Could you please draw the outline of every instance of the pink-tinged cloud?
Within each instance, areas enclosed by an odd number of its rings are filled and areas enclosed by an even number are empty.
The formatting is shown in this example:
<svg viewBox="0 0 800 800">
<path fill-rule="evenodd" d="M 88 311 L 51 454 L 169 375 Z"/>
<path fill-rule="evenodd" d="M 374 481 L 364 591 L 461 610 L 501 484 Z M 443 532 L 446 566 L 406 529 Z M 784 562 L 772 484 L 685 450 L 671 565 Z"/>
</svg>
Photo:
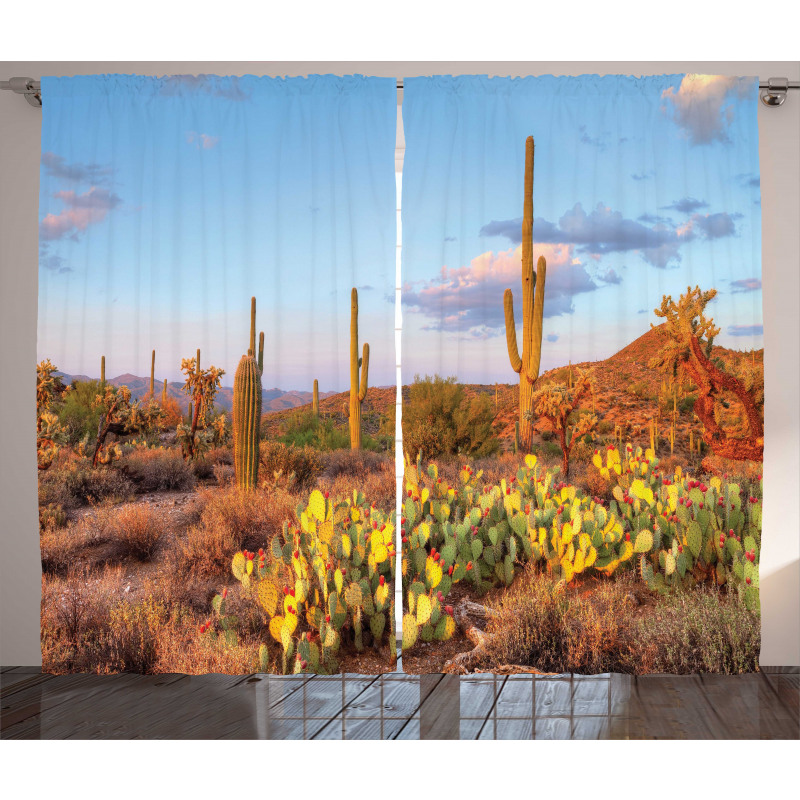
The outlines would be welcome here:
<svg viewBox="0 0 800 800">
<path fill-rule="evenodd" d="M 76 235 L 86 230 L 89 226 L 103 221 L 109 212 L 121 202 L 117 195 L 103 188 L 91 187 L 87 192 L 79 194 L 74 191 L 61 191 L 54 193 L 53 197 L 62 201 L 65 207 L 59 214 L 46 214 L 40 225 L 40 240 L 54 240 Z"/>
<path fill-rule="evenodd" d="M 198 133 L 193 131 L 189 131 L 186 136 L 187 143 L 194 145 L 198 149 L 211 149 L 217 145 L 219 141 L 219 137 L 203 133 Z"/>
<path fill-rule="evenodd" d="M 735 280 L 731 282 L 732 292 L 736 293 L 756 291 L 762 289 L 762 283 L 761 279 L 755 278 L 749 278 L 745 279 Z"/>
<path fill-rule="evenodd" d="M 709 144 L 715 141 L 728 142 L 727 130 L 734 117 L 732 101 L 738 97 L 745 96 L 753 83 L 748 79 L 724 76 L 694 75 L 686 75 L 676 91 L 672 86 L 662 91 L 663 109 L 686 134 L 693 145 Z"/>
<path fill-rule="evenodd" d="M 405 310 L 421 314 L 429 320 L 423 329 L 458 333 L 472 338 L 483 339 L 504 334 L 503 292 L 510 287 L 514 293 L 517 314 L 521 312 L 521 246 L 497 253 L 489 251 L 474 258 L 469 265 L 456 268 L 443 267 L 436 278 L 413 285 L 406 283 L 403 288 L 402 301 Z M 579 259 L 575 257 L 573 246 L 564 244 L 545 244 L 535 246 L 535 259 L 544 255 L 547 265 L 544 317 L 551 317 L 571 313 L 574 309 L 572 299 L 577 294 L 593 291 L 598 288 Z"/>
</svg>

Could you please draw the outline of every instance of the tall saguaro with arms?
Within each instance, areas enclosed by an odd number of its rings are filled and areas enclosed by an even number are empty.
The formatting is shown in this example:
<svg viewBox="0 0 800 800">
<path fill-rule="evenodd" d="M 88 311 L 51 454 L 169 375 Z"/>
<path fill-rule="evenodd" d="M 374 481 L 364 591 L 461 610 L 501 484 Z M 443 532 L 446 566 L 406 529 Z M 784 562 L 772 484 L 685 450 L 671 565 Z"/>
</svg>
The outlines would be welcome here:
<svg viewBox="0 0 800 800">
<path fill-rule="evenodd" d="M 366 397 L 368 385 L 369 343 L 364 343 L 362 358 L 358 357 L 358 292 L 354 286 L 351 293 L 350 355 L 350 389 L 349 422 L 351 449 L 361 449 L 361 405 Z"/>
<path fill-rule="evenodd" d="M 513 294 L 511 289 L 506 289 L 504 295 L 505 322 L 508 352 L 512 368 L 519 376 L 519 445 L 525 452 L 529 452 L 532 444 L 533 428 L 532 419 L 534 386 L 539 374 L 541 351 L 546 272 L 546 262 L 543 256 L 539 258 L 535 275 L 533 269 L 533 187 L 534 139 L 530 135 L 526 141 L 524 193 L 524 209 L 522 225 L 522 284 L 523 306 L 523 348 L 521 357 L 518 350 L 513 305 Z"/>
</svg>

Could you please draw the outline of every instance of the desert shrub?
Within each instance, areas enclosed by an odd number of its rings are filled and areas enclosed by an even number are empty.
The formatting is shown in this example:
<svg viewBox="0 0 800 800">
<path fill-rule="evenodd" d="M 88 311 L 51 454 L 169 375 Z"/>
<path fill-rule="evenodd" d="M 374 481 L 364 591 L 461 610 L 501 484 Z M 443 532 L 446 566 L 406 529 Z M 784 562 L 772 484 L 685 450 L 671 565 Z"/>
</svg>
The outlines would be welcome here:
<svg viewBox="0 0 800 800">
<path fill-rule="evenodd" d="M 191 462 L 191 469 L 193 476 L 199 480 L 205 480 L 214 477 L 214 469 L 217 465 L 208 461 L 205 457 L 201 455 L 195 461 Z"/>
<path fill-rule="evenodd" d="M 235 469 L 233 466 L 224 464 L 217 463 L 213 465 L 213 475 L 218 485 L 223 486 L 233 482 L 235 479 Z"/>
<path fill-rule="evenodd" d="M 72 531 L 62 528 L 48 527 L 42 529 L 40 535 L 40 545 L 42 569 L 44 573 L 61 574 L 66 574 L 70 567 L 76 563 L 76 558 L 81 543 L 72 535 Z"/>
<path fill-rule="evenodd" d="M 39 476 L 39 505 L 46 506 L 52 504 L 68 509 L 107 500 L 115 502 L 121 502 L 132 497 L 134 493 L 134 486 L 124 474 L 113 467 L 100 467 L 92 470 L 84 461 L 69 463 L 62 468 L 52 468 Z"/>
<path fill-rule="evenodd" d="M 293 518 L 296 502 L 288 492 L 280 489 L 259 489 L 249 492 L 232 486 L 219 489 L 212 489 L 201 492 L 198 501 L 200 507 L 199 521 L 188 529 L 183 548 L 184 557 L 193 571 L 200 576 L 217 576 L 230 574 L 230 560 L 236 551 L 246 548 L 256 550 L 260 547 L 266 548 L 276 532 L 280 530 L 284 521 Z"/>
<path fill-rule="evenodd" d="M 404 408 L 402 420 L 404 447 L 407 454 L 415 460 L 420 451 L 424 460 L 446 454 L 480 457 L 490 455 L 499 449 L 499 442 L 492 432 L 494 413 L 492 401 L 486 393 L 466 399 L 463 386 L 457 383 L 455 377 L 443 378 L 437 375 L 432 378 L 428 376 L 421 380 L 418 375 L 410 387 L 410 400 Z"/>
<path fill-rule="evenodd" d="M 162 601 L 148 597 L 138 603 L 119 601 L 109 608 L 108 629 L 105 644 L 105 666 L 110 671 L 145 673 L 153 672 L 157 662 L 159 649 L 158 643 L 168 616 L 167 610 Z"/>
<path fill-rule="evenodd" d="M 161 491 L 185 491 L 193 489 L 196 481 L 191 466 L 187 463 L 177 449 L 156 449 L 136 448 L 123 457 L 118 466 L 135 484 L 137 491 L 143 493 Z"/>
<path fill-rule="evenodd" d="M 336 426 L 332 420 L 328 419 L 322 419 L 316 430 L 316 434 L 311 443 L 316 449 L 323 451 L 334 451 L 350 448 L 350 437 L 348 425 Z M 366 440 L 365 432 L 362 431 L 362 448 L 365 444 Z"/>
<path fill-rule="evenodd" d="M 205 577 L 221 577 L 226 575 L 230 568 L 230 562 L 234 554 L 240 549 L 237 544 L 238 538 L 228 527 L 218 527 L 202 525 L 193 525 L 188 528 L 182 547 L 185 562 L 193 575 Z"/>
<path fill-rule="evenodd" d="M 585 463 L 590 461 L 593 455 L 595 448 L 582 439 L 575 444 L 570 454 L 570 461 L 576 463 Z M 591 442 L 591 436 L 588 441 Z"/>
<path fill-rule="evenodd" d="M 102 672 L 105 661 L 105 644 L 107 629 L 109 604 L 121 585 L 121 574 L 118 568 L 108 568 L 99 573 L 91 573 L 84 567 L 73 564 L 69 569 L 65 578 L 42 574 L 41 621 L 42 670 L 53 673 L 76 672 Z"/>
<path fill-rule="evenodd" d="M 540 432 L 540 437 L 543 442 L 552 442 L 555 438 L 555 431 L 547 429 L 549 430 L 544 430 Z"/>
<path fill-rule="evenodd" d="M 523 574 L 504 595 L 488 625 L 487 663 L 494 667 L 503 664 L 529 665 L 546 672 L 573 672 L 587 674 L 618 672 L 641 674 L 663 672 L 685 674 L 698 672 L 732 674 L 757 670 L 760 644 L 759 615 L 748 611 L 735 599 L 718 590 L 701 587 L 690 592 L 659 596 L 639 614 L 635 613 L 641 588 L 630 575 L 618 576 L 612 581 L 598 581 L 589 592 L 560 591 L 555 581 L 529 564 Z"/>
<path fill-rule="evenodd" d="M 693 413 L 695 402 L 697 398 L 693 396 L 687 396 L 678 402 L 678 410 L 681 415 L 689 414 Z"/>
<path fill-rule="evenodd" d="M 177 401 L 173 397 L 167 396 L 166 401 L 161 403 L 159 394 L 159 403 L 164 413 L 164 417 L 162 422 L 164 429 L 175 429 L 183 421 L 184 413 Z"/>
<path fill-rule="evenodd" d="M 97 435 L 98 431 L 101 409 L 93 405 L 96 397 L 100 392 L 100 383 L 96 380 L 88 381 L 74 381 L 67 392 L 62 396 L 63 402 L 58 415 L 60 423 L 65 426 L 68 432 L 70 443 L 75 444 L 86 436 L 93 437 Z"/>
<path fill-rule="evenodd" d="M 335 478 L 330 479 L 326 477 L 321 478 L 318 483 L 320 490 L 329 492 L 332 497 L 351 497 L 355 488 L 382 510 L 386 512 L 395 509 L 396 499 L 396 475 L 394 462 L 384 458 L 378 468 L 362 474 L 351 474 L 343 472 L 338 473 Z"/>
<path fill-rule="evenodd" d="M 600 584 L 591 598 L 578 595 L 572 596 L 556 589 L 556 582 L 529 565 L 503 597 L 497 616 L 491 617 L 487 629 L 488 634 L 487 660 L 491 665 L 512 664 L 529 665 L 546 672 L 573 672 L 590 674 L 611 671 L 621 645 L 621 628 L 632 610 L 622 581 Z"/>
<path fill-rule="evenodd" d="M 139 560 L 148 560 L 153 554 L 165 532 L 165 526 L 162 515 L 149 506 L 132 504 L 121 507 L 113 517 L 112 528 L 112 535 L 121 557 L 132 557 Z"/>
<path fill-rule="evenodd" d="M 322 455 L 323 471 L 324 478 L 335 479 L 341 476 L 362 476 L 371 472 L 382 470 L 387 463 L 386 457 L 365 450 L 340 450 Z M 393 467 L 393 460 L 390 465 Z"/>
<path fill-rule="evenodd" d="M 260 442 L 260 478 L 267 481 L 271 481 L 277 473 L 285 478 L 293 474 L 296 487 L 306 487 L 312 485 L 323 469 L 323 465 L 319 455 L 315 450 L 309 447 L 300 448 L 281 442 Z"/>
<path fill-rule="evenodd" d="M 614 431 L 614 423 L 609 420 L 604 419 L 599 421 L 597 428 L 597 432 L 602 435 L 605 435 Z"/>
<path fill-rule="evenodd" d="M 735 674 L 757 670 L 760 647 L 760 618 L 758 613 L 748 611 L 736 599 L 714 588 L 701 587 L 690 593 L 675 594 L 661 598 L 652 614 L 644 615 L 633 625 L 632 638 L 635 648 L 631 653 L 630 671 L 641 670 L 644 663 L 648 672 L 659 672 L 685 674 L 700 672 Z"/>
<path fill-rule="evenodd" d="M 560 459 L 561 453 L 561 446 L 556 442 L 550 441 L 546 441 L 539 444 L 534 444 L 531 449 L 531 452 L 541 458 L 551 460 Z"/>
<path fill-rule="evenodd" d="M 67 523 L 67 515 L 63 508 L 60 504 L 49 504 L 39 509 L 39 520 L 40 530 L 50 530 L 64 528 Z"/>
<path fill-rule="evenodd" d="M 284 424 L 285 428 L 283 435 L 279 437 L 279 441 L 298 447 L 312 446 L 317 443 L 319 429 L 329 422 L 314 415 L 309 408 L 292 412 Z"/>
<path fill-rule="evenodd" d="M 206 461 L 213 465 L 219 464 L 224 465 L 234 465 L 234 460 L 232 448 L 224 446 L 212 447 L 206 454 L 205 458 Z"/>
<path fill-rule="evenodd" d="M 648 383 L 644 381 L 634 382 L 629 388 L 628 392 L 643 400 L 651 399 L 653 395 Z"/>
<path fill-rule="evenodd" d="M 585 488 L 588 495 L 592 497 L 597 497 L 608 500 L 613 487 L 611 481 L 603 476 L 597 468 L 592 463 L 588 463 L 585 468 L 582 483 Z"/>
</svg>

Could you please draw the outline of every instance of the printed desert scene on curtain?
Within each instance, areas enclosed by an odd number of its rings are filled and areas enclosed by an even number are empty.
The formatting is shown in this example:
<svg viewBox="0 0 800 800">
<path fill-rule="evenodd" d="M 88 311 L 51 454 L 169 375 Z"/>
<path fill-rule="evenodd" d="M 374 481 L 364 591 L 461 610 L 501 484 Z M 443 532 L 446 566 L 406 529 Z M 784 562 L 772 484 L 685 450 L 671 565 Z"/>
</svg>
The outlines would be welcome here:
<svg viewBox="0 0 800 800">
<path fill-rule="evenodd" d="M 346 180 L 335 163 L 319 169 L 328 178 L 322 188 L 305 170 L 316 139 L 280 143 L 278 124 L 283 87 L 272 98 L 259 80 L 235 82 L 236 93 L 221 78 L 175 88 L 166 80 L 152 101 L 154 130 L 140 131 L 160 159 L 174 158 L 182 171 L 179 208 L 171 207 L 172 190 L 133 197 L 137 169 L 149 170 L 134 145 L 109 152 L 114 135 L 82 152 L 84 139 L 47 125 L 42 166 L 41 275 L 37 415 L 42 583 L 42 656 L 47 672 L 229 673 L 381 673 L 395 668 L 394 547 L 396 492 L 392 320 L 394 217 L 393 139 L 373 144 L 386 154 L 387 203 L 350 208 L 366 235 L 353 234 L 354 255 L 336 236 L 335 197 L 347 206 Z M 195 213 L 193 188 L 217 173 L 223 158 L 234 189 L 259 162 L 265 181 L 227 194 L 225 205 L 215 206 L 223 192 L 208 192 L 209 219 Z M 349 177 L 357 186 L 373 179 L 370 153 L 352 154 Z M 261 214 L 280 200 L 270 178 L 278 164 L 290 189 L 280 215 Z M 87 216 L 76 199 L 101 193 L 117 200 Z M 188 98 L 191 121 L 209 134 L 192 133 L 174 94 Z M 132 241 L 142 260 L 132 265 L 115 249 Z M 148 227 L 163 217 L 173 226 L 150 236 Z M 224 217 L 244 220 L 244 230 L 230 223 L 226 236 Z M 394 119 L 393 95 L 388 92 L 387 113 Z M 110 265 L 97 252 L 115 254 Z M 290 263 L 291 281 L 279 273 Z M 265 255 L 282 252 L 284 263 Z"/>
<path fill-rule="evenodd" d="M 543 124 L 545 148 L 531 136 L 517 140 L 524 159 L 518 217 L 484 223 L 477 245 L 496 237 L 511 241 L 511 249 L 483 251 L 464 267 L 444 267 L 432 278 L 421 247 L 404 272 L 403 437 L 405 464 L 402 513 L 403 667 L 406 672 L 659 673 L 756 671 L 760 646 L 759 559 L 761 544 L 764 380 L 760 298 L 760 263 L 749 261 L 760 233 L 749 227 L 754 183 L 739 175 L 734 210 L 699 213 L 730 193 L 709 180 L 703 201 L 686 194 L 656 222 L 645 206 L 636 221 L 601 204 L 588 216 L 577 203 L 555 224 L 533 214 L 534 195 L 552 209 L 552 198 L 534 192 L 534 161 L 559 159 L 564 138 Z M 404 216 L 404 230 L 423 231 L 426 209 L 415 207 Z M 567 168 L 558 172 L 569 188 L 582 183 Z M 732 127 L 716 143 L 723 159 Z M 459 367 L 456 375 L 442 368 L 449 359 Z M 740 251 L 734 254 L 728 239 L 739 236 Z M 719 156 L 706 142 L 703 158 Z M 588 134 L 582 124 L 575 152 Z"/>
</svg>

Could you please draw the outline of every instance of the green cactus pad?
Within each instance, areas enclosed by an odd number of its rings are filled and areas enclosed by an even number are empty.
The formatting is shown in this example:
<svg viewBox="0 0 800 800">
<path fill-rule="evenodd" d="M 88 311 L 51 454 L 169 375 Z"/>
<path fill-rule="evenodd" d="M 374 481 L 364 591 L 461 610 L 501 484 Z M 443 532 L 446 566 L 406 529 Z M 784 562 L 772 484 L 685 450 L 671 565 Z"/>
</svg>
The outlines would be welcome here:
<svg viewBox="0 0 800 800">
<path fill-rule="evenodd" d="M 647 530 L 642 530 L 637 534 L 634 546 L 634 553 L 645 553 L 650 551 L 653 546 L 653 533 Z"/>
</svg>

